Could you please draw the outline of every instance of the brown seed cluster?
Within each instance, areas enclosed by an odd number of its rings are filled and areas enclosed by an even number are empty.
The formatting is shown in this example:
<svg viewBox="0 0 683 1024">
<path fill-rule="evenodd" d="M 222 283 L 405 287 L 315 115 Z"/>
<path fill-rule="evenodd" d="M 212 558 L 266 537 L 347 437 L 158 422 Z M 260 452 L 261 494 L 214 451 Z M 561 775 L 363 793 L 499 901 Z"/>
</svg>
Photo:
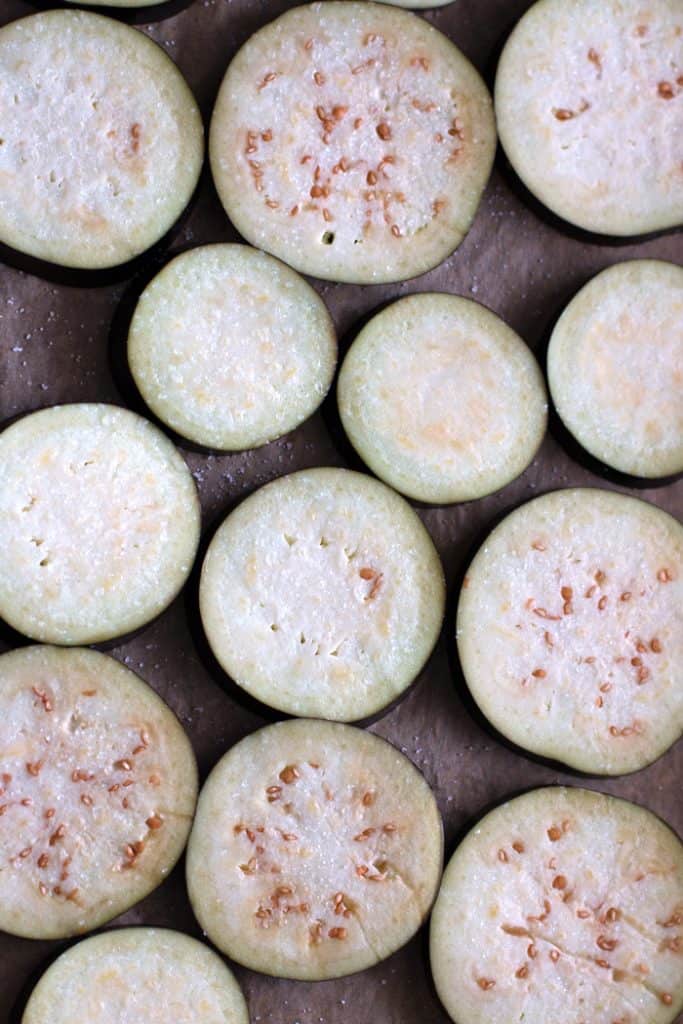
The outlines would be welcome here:
<svg viewBox="0 0 683 1024">
<path fill-rule="evenodd" d="M 632 637 L 628 629 L 622 638 L 635 647 L 637 656 L 629 657 L 619 653 L 613 657 L 614 664 L 625 664 L 628 660 L 634 671 L 634 682 L 640 686 L 652 679 L 653 664 L 646 664 L 641 655 L 662 654 L 663 647 L 660 639 L 656 636 L 648 640 Z M 605 592 L 608 581 L 607 573 L 598 567 L 592 574 L 592 582 L 583 592 L 583 598 L 589 600 L 596 598 L 595 606 L 598 612 L 604 612 L 612 601 L 624 604 L 646 595 L 647 589 L 641 589 L 637 594 L 630 590 L 622 591 L 613 596 Z M 534 597 L 527 598 L 524 605 L 525 610 L 542 619 L 560 622 L 565 617 L 574 613 L 575 590 L 566 584 L 559 587 L 562 604 L 562 615 L 537 605 Z M 632 722 L 619 726 L 615 723 L 607 726 L 608 734 L 613 737 L 626 737 L 643 734 L 645 726 L 639 719 Z M 604 696 L 613 689 L 613 684 L 603 678 L 598 685 L 599 694 L 593 698 L 593 706 L 599 709 L 606 707 Z M 526 689 L 536 680 L 547 678 L 547 669 L 539 666 L 530 670 L 528 675 L 521 678 L 520 685 Z M 557 635 L 546 628 L 543 632 L 543 642 L 550 655 L 557 644 Z M 668 583 L 674 578 L 670 568 L 664 567 L 657 571 L 656 576 L 659 583 Z M 532 550 L 546 551 L 546 543 L 538 539 L 531 543 Z M 595 656 L 590 655 L 580 659 L 585 665 L 593 665 L 597 660 Z M 523 629 L 522 623 L 518 623 L 516 628 Z M 613 674 L 607 671 L 608 679 Z"/>
<path fill-rule="evenodd" d="M 610 725 L 608 731 L 610 736 L 615 737 L 622 737 L 626 738 L 635 735 L 641 735 L 645 732 L 645 728 L 641 720 L 635 719 L 632 724 L 620 728 L 614 725 Z"/>
<path fill-rule="evenodd" d="M 364 126 L 384 143 L 396 146 L 395 131 L 388 113 L 376 121 L 353 114 L 348 104 L 338 100 L 345 98 L 343 85 L 337 73 L 332 73 L 321 65 L 317 52 L 317 39 L 309 39 L 303 46 L 304 57 L 310 63 L 306 73 L 315 87 L 320 90 L 311 108 L 320 144 L 320 163 L 316 165 L 312 154 L 304 154 L 299 165 L 310 162 L 315 169 L 312 181 L 299 200 L 282 212 L 289 217 L 311 214 L 321 217 L 327 226 L 336 219 L 329 198 L 337 192 L 346 201 L 350 195 L 349 186 L 334 189 L 332 179 L 357 167 L 363 172 L 368 189 L 358 191 L 357 199 L 365 205 L 362 235 L 367 236 L 380 220 L 393 238 L 401 239 L 405 234 L 393 205 L 407 203 L 405 194 L 392 188 L 384 166 L 396 163 L 401 153 L 385 153 L 377 167 L 369 167 L 364 160 L 352 161 L 348 153 L 343 153 L 331 169 L 331 175 L 321 169 L 327 164 L 326 149 L 336 140 L 340 148 L 344 148 L 350 133 L 356 132 Z M 247 143 L 243 152 L 255 191 L 264 193 L 263 202 L 270 209 L 279 211 L 281 202 L 267 193 L 264 182 L 267 152 L 263 153 L 263 159 L 258 156 L 260 141 L 272 140 L 272 129 L 253 128 L 247 132 Z M 433 135 L 437 144 L 448 143 L 450 147 L 445 165 L 457 160 L 465 142 L 465 125 L 461 117 L 454 116 L 444 130 Z M 376 55 L 367 57 L 349 69 L 352 76 L 362 75 L 382 65 L 385 59 L 382 52 L 388 43 L 379 34 L 369 33 L 362 40 L 363 47 L 376 47 Z M 405 104 L 423 114 L 442 111 L 442 104 L 428 98 L 406 96 Z M 419 75 L 414 84 L 422 89 L 425 74 L 431 71 L 430 61 L 421 54 L 416 54 L 407 62 Z M 267 70 L 256 83 L 259 92 L 275 81 L 282 72 Z M 445 198 L 437 198 L 432 201 L 432 216 L 437 217 L 446 204 Z M 335 134 L 335 129 L 348 116 L 348 126 L 345 132 Z"/>
<path fill-rule="evenodd" d="M 305 917 L 309 945 L 318 945 L 328 939 L 347 939 L 347 929 L 329 920 L 329 913 L 348 920 L 355 913 L 352 899 L 342 891 L 336 891 L 321 902 L 330 908 L 320 916 L 314 916 L 309 902 L 296 895 L 297 882 L 279 883 L 266 901 L 257 903 L 254 913 L 255 924 L 266 929 L 279 926 L 292 914 Z M 309 856 L 309 852 L 292 845 L 299 843 L 299 836 L 283 827 L 278 808 L 276 825 L 254 824 L 238 821 L 231 830 L 236 840 L 249 843 L 247 859 L 238 866 L 246 884 L 252 885 L 256 879 L 260 885 L 272 874 L 286 877 L 289 854 L 294 854 L 297 858 Z M 315 789 L 319 787 L 326 801 L 335 797 L 324 779 L 324 772 L 318 760 L 301 763 L 285 765 L 277 774 L 282 785 L 270 785 L 263 788 L 267 803 L 282 802 L 282 812 L 299 820 L 295 802 L 286 802 L 285 788 L 303 783 L 298 793 L 295 788 L 290 799 L 309 801 L 312 795 L 307 783 L 312 782 Z M 389 840 L 401 830 L 393 820 L 370 825 L 348 838 L 365 845 L 358 851 L 367 863 L 349 863 L 353 877 L 372 883 L 384 882 L 391 877 L 390 865 L 384 860 L 383 841 Z M 353 794 L 348 809 L 352 822 L 373 807 L 377 798 L 377 789 L 366 785 L 353 787 Z M 308 767 L 323 774 L 322 778 L 307 774 Z"/>
<path fill-rule="evenodd" d="M 580 906 L 575 912 L 578 919 L 591 922 L 589 926 L 593 931 L 592 940 L 601 954 L 614 952 L 620 945 L 619 933 L 611 933 L 611 928 L 622 919 L 622 911 L 616 906 L 606 906 L 602 903 L 592 910 Z M 646 976 L 651 973 L 650 968 L 641 962 L 633 964 L 627 971 L 617 968 L 602 955 L 596 955 L 591 958 L 597 969 L 612 971 L 612 977 L 615 982 L 625 981 L 633 971 Z M 539 955 L 538 947 L 533 940 L 526 947 L 527 961 L 514 969 L 514 978 L 524 980 L 531 976 L 534 961 Z M 513 938 L 534 939 L 530 926 L 504 923 L 500 925 L 501 931 Z M 683 905 L 678 904 L 665 920 L 657 920 L 657 925 L 665 930 L 679 927 L 683 922 Z M 565 818 L 560 824 L 552 824 L 545 831 L 551 842 L 557 842 L 572 829 L 572 822 Z M 683 936 L 676 935 L 671 939 L 666 937 L 658 944 L 658 950 L 680 953 L 683 947 Z M 545 922 L 552 912 L 551 902 L 547 898 L 543 900 L 543 913 L 527 915 L 526 920 L 529 924 Z M 565 876 L 555 874 L 552 879 L 550 897 L 553 889 L 560 892 L 563 902 L 567 903 L 567 881 Z M 548 950 L 548 957 L 553 964 L 560 962 L 563 956 L 561 948 L 553 946 Z M 648 875 L 659 871 L 640 871 L 633 879 L 636 883 Z M 557 867 L 557 856 L 552 856 L 545 866 L 554 871 Z M 668 1006 L 667 997 L 672 998 L 668 992 L 654 993 Z M 496 984 L 496 979 L 482 976 L 481 981 Z M 540 937 L 552 946 L 545 930 Z M 474 977 L 479 987 L 486 989 L 488 985 L 480 984 L 480 979 Z"/>
<path fill-rule="evenodd" d="M 535 923 L 543 924 L 553 912 L 551 902 L 546 897 L 543 901 L 543 913 L 527 915 L 526 919 L 529 925 L 501 924 L 500 929 L 513 938 L 533 939 L 530 926 Z M 534 961 L 538 958 L 539 951 L 534 941 L 526 945 L 527 961 L 516 968 L 513 976 L 519 980 L 525 980 L 530 977 Z M 550 889 L 561 895 L 563 903 L 567 903 L 572 894 L 567 891 L 567 878 L 561 874 L 554 874 Z M 547 828 L 546 833 L 551 842 L 558 842 L 569 830 L 572 824 L 566 818 L 560 825 L 554 824 Z M 599 932 L 595 938 L 596 945 L 601 952 L 612 952 L 619 945 L 618 941 L 603 932 Z M 621 919 L 621 912 L 615 907 L 609 907 L 600 920 L 601 925 L 608 927 Z M 562 959 L 561 950 L 554 946 L 548 950 L 549 960 L 555 965 Z M 576 912 L 577 919 L 586 920 L 593 916 L 589 910 L 580 907 Z M 610 965 L 601 957 L 594 957 L 595 966 L 607 969 Z M 552 856 L 545 867 L 554 871 L 557 866 L 557 858 Z"/>
<path fill-rule="evenodd" d="M 130 126 L 130 149 L 133 154 L 137 154 L 140 148 L 140 143 L 142 132 L 142 126 L 137 121 Z"/>
<path fill-rule="evenodd" d="M 69 850 L 72 845 L 78 850 L 80 842 L 78 829 L 64 821 L 54 824 L 56 808 L 47 807 L 39 811 L 43 824 L 38 826 L 38 835 L 32 844 L 21 849 L 16 856 L 16 861 L 27 861 L 33 855 L 36 845 L 35 864 L 38 871 L 50 871 L 56 874 L 57 884 L 48 884 L 41 880 L 36 887 L 42 896 L 49 895 L 80 904 L 80 889 L 62 884 L 68 881 L 73 857 Z M 94 807 L 95 801 L 91 794 L 93 787 L 111 794 L 134 785 L 134 764 L 131 757 L 124 756 L 112 764 L 111 771 L 128 773 L 130 777 L 119 783 L 108 785 L 108 770 L 100 778 L 95 771 L 80 767 L 72 769 L 69 773 L 69 781 L 77 785 L 88 785 L 90 789 L 78 794 L 79 803 L 86 808 Z M 144 840 L 136 839 L 130 844 L 124 844 L 124 862 L 112 865 L 115 871 L 134 865 L 145 845 Z M 37 699 L 33 704 L 47 714 L 53 711 L 53 698 L 44 690 L 32 685 L 30 693 Z M 18 795 L 0 807 L 0 816 L 14 806 L 34 807 L 34 798 Z M 25 762 L 27 776 L 38 778 L 45 767 L 47 758 Z M 142 729 L 132 755 L 142 754 L 149 747 L 149 735 Z M 163 820 L 159 815 L 148 811 L 145 825 L 150 831 L 162 828 Z M 0 775 L 0 796 L 7 793 L 14 780 L 11 773 L 5 772 Z M 82 697 L 96 697 L 97 690 L 82 691 Z M 124 797 L 121 803 L 124 810 L 130 807 L 128 799 Z M 162 780 L 156 775 L 157 785 Z"/>
<path fill-rule="evenodd" d="M 346 898 L 342 892 L 337 892 L 333 898 L 333 906 L 334 914 L 340 916 L 347 918 L 351 917 L 351 911 L 350 907 L 346 902 Z"/>
</svg>

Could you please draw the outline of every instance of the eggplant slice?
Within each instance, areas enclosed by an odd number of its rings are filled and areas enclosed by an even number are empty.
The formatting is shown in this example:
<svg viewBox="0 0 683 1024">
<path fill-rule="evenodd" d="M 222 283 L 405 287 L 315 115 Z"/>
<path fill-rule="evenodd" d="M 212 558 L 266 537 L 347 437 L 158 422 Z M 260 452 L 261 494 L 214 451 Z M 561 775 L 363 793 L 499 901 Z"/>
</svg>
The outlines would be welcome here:
<svg viewBox="0 0 683 1024">
<path fill-rule="evenodd" d="M 408 496 L 425 502 L 442 503 L 472 500 L 487 495 L 517 478 L 531 462 L 543 439 L 547 420 L 547 398 L 542 374 L 529 348 L 499 317 L 474 301 L 446 294 L 427 293 L 403 298 L 381 311 L 361 330 L 344 360 L 338 382 L 338 401 L 343 426 L 356 451 L 382 480 Z"/>
<path fill-rule="evenodd" d="M 676 227 L 683 222 L 683 18 L 680 0 L 538 0 L 516 25 L 501 55 L 495 83 L 496 117 L 502 145 L 515 171 L 537 199 L 559 216 L 587 231 L 614 236 L 634 236 Z"/>
<path fill-rule="evenodd" d="M 341 0 L 293 8 L 252 36 L 232 60 L 219 92 L 211 122 L 209 157 L 220 198 L 233 224 L 251 244 L 270 252 L 302 272 L 337 281 L 367 283 L 397 281 L 423 273 L 443 261 L 462 241 L 475 215 L 492 166 L 496 137 L 491 98 L 477 71 L 447 38 L 418 16 L 392 6 Z"/>
<path fill-rule="evenodd" d="M 417 931 L 431 907 L 441 873 L 443 850 L 441 818 L 429 786 L 411 762 L 385 741 L 360 729 L 326 722 L 293 720 L 261 729 L 233 747 L 214 768 L 201 793 L 187 856 L 187 884 L 195 913 L 210 939 L 234 960 L 262 973 L 298 979 L 321 980 L 360 971 L 388 957 Z"/>
<path fill-rule="evenodd" d="M 191 745 L 176 717 L 147 684 L 112 658 L 91 650 L 30 646 L 0 656 L 0 929 L 27 938 L 55 939 L 90 931 L 133 906 L 161 883 L 179 858 L 189 833 L 197 792 L 197 771 Z"/>
<path fill-rule="evenodd" d="M 648 503 L 610 491 L 582 488 L 547 493 L 511 513 L 487 538 L 468 570 L 460 597 L 457 618 L 458 649 L 464 675 L 475 701 L 496 729 L 524 749 L 592 774 L 616 775 L 637 770 L 659 757 L 681 736 L 683 725 L 683 527 L 668 514 Z"/>
<path fill-rule="evenodd" d="M 200 513 L 196 487 L 185 461 L 164 434 L 145 419 L 125 409 L 105 404 L 78 404 L 53 407 L 24 416 L 0 434 L 0 549 L 3 553 L 3 569 L 0 579 L 0 616 L 18 631 L 38 640 L 65 645 L 95 643 L 132 632 L 162 612 L 178 593 L 190 573 L 199 541 Z"/>
<path fill-rule="evenodd" d="M 445 586 L 441 563 L 427 530 L 407 503 L 383 484 L 358 472 L 330 468 L 299 471 L 270 483 L 245 500 L 222 524 L 208 548 L 200 580 L 200 612 L 209 643 L 220 664 L 236 683 L 265 704 L 290 714 L 346 721 L 365 719 L 398 698 L 421 671 L 438 637 L 444 612 Z"/>
<path fill-rule="evenodd" d="M 609 267 L 590 281 L 569 304 L 554 329 L 548 352 L 548 379 L 554 403 L 565 426 L 589 453 L 618 471 L 642 478 L 673 476 L 683 471 L 683 268 L 660 260 L 636 260 Z"/>
<path fill-rule="evenodd" d="M 431 921 L 430 958 L 437 991 L 450 1017 L 459 1024 L 597 1024 L 672 1024 L 683 1005 L 683 847 L 677 836 L 656 816 L 635 804 L 586 790 L 552 787 L 529 792 L 493 810 L 466 835 L 446 869 Z"/>
<path fill-rule="evenodd" d="M 112 931 L 89 938 L 68 949 L 47 970 L 34 990 L 22 1018 L 22 1024 L 119 1024 L 124 1021 L 138 1021 L 150 1024 L 249 1024 L 248 1009 L 240 988 L 233 974 L 217 955 L 202 943 L 181 933 L 161 928 L 128 928 Z"/>
<path fill-rule="evenodd" d="M 330 387 L 336 364 L 336 334 L 330 315 L 316 292 L 295 272 L 273 258 L 247 246 L 223 244 L 198 247 L 173 259 L 152 281 L 141 295 L 133 317 L 128 338 L 128 358 L 133 377 L 146 403 L 160 419 L 185 438 L 214 449 L 239 450 L 260 446 L 295 428 L 317 409 Z"/>
<path fill-rule="evenodd" d="M 98 14 L 72 10 L 51 10 L 13 21 L 0 29 L 0 109 L 4 112 L 0 153 L 0 240 L 20 252 L 70 268 L 99 269 L 120 265 L 148 249 L 170 229 L 188 203 L 197 182 L 203 159 L 203 129 L 200 113 L 184 78 L 162 48 L 141 32 Z"/>
</svg>

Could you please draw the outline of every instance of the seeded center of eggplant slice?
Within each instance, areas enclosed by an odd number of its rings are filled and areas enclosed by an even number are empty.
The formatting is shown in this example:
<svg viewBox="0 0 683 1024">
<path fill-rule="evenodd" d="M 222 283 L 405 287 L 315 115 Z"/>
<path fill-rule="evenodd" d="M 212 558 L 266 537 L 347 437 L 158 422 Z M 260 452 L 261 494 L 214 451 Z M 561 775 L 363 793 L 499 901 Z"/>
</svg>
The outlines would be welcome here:
<svg viewBox="0 0 683 1024">
<path fill-rule="evenodd" d="M 427 55 L 427 46 L 415 45 L 414 52 L 377 32 L 364 32 L 356 38 L 330 39 L 323 35 L 304 40 L 295 58 L 285 55 L 270 66 L 264 65 L 256 80 L 252 119 L 245 133 L 242 154 L 252 187 L 267 208 L 286 216 L 319 223 L 321 245 L 335 245 L 335 221 L 342 220 L 346 231 L 351 226 L 357 243 L 374 227 L 393 239 L 415 234 L 439 216 L 448 203 L 446 195 L 471 138 L 472 129 L 466 124 L 463 101 L 443 81 L 440 64 Z M 288 119 L 277 123 L 273 104 L 287 107 Z"/>
<path fill-rule="evenodd" d="M 87 880 L 112 872 L 130 871 L 144 864 L 144 851 L 152 836 L 164 826 L 164 816 L 155 808 L 155 791 L 163 782 L 156 765 L 155 745 L 147 728 L 132 721 L 112 728 L 105 721 L 96 688 L 84 689 L 76 707 L 61 701 L 54 688 L 34 685 L 16 696 L 16 713 L 8 713 L 5 721 L 22 723 L 0 746 L 5 750 L 0 770 L 0 827 L 0 860 L 12 874 L 28 873 L 42 896 L 86 907 L 88 901 Z"/>
<path fill-rule="evenodd" d="M 663 564 L 652 578 L 633 578 L 627 590 L 622 588 L 612 574 L 599 568 L 587 575 L 584 567 L 577 568 L 567 559 L 553 570 L 558 583 L 555 599 L 546 607 L 531 596 L 524 602 L 522 618 L 535 627 L 535 634 L 542 633 L 541 653 L 534 655 L 528 671 L 519 681 L 522 688 L 535 687 L 540 691 L 557 681 L 556 652 L 565 654 L 558 671 L 566 670 L 566 658 L 571 652 L 578 664 L 586 667 L 594 691 L 593 702 L 594 709 L 606 709 L 607 695 L 618 685 L 638 687 L 648 684 L 665 649 L 662 641 L 645 623 L 657 619 L 651 605 L 661 596 L 658 592 L 674 579 L 673 570 Z M 637 715 L 626 721 L 618 716 L 624 710 L 615 706 L 611 719 L 609 713 L 605 722 L 606 734 L 613 739 L 643 735 L 648 727 Z M 546 552 L 550 541 L 535 539 L 530 547 L 541 556 Z M 561 581 L 571 579 L 574 585 Z M 553 700 L 549 689 L 548 700 Z"/>
<path fill-rule="evenodd" d="M 503 933 L 519 940 L 519 961 L 513 972 L 515 978 L 534 989 L 550 963 L 557 966 L 560 961 L 577 959 L 591 963 L 605 973 L 605 982 L 631 982 L 652 989 L 647 980 L 651 972 L 652 948 L 640 949 L 641 958 L 631 957 L 623 950 L 631 938 L 640 948 L 643 936 L 650 940 L 647 923 L 622 910 L 618 891 L 605 892 L 599 902 L 587 892 L 597 884 L 586 863 L 577 864 L 575 845 L 565 854 L 564 847 L 575 825 L 570 818 L 549 822 L 544 836 L 535 836 L 531 850 L 520 836 L 498 849 L 495 855 L 505 871 L 513 871 L 507 882 L 514 890 L 512 898 L 503 897 L 508 903 L 507 919 L 498 925 Z M 664 931 L 655 948 L 658 953 L 683 951 L 683 936 L 674 932 L 683 922 L 683 903 L 676 903 L 669 916 L 655 922 Z M 649 876 L 667 876 L 676 872 L 675 864 L 644 864 L 633 873 L 632 882 L 637 884 Z M 497 983 L 508 984 L 508 978 L 496 977 L 489 971 L 476 977 L 476 984 L 484 991 L 494 990 Z M 671 1005 L 673 998 L 666 990 L 656 993 L 663 1005 Z M 538 891 L 538 899 L 522 895 L 530 888 Z M 630 963 L 628 969 L 617 967 L 613 961 Z M 530 885 L 520 884 L 520 871 Z M 614 880 L 608 888 L 617 888 Z M 626 858 L 634 852 L 625 850 Z"/>
<path fill-rule="evenodd" d="M 259 926 L 267 929 L 286 925 L 292 914 L 308 924 L 308 945 L 317 946 L 324 942 L 347 940 L 348 934 L 345 922 L 353 916 L 362 928 L 363 908 L 344 889 L 343 878 L 353 879 L 356 892 L 358 879 L 372 887 L 372 896 L 377 895 L 379 884 L 397 883 L 411 889 L 392 861 L 392 851 L 400 840 L 401 826 L 393 821 L 387 821 L 373 809 L 378 796 L 376 788 L 361 790 L 356 786 L 345 784 L 343 794 L 335 793 L 325 780 L 325 766 L 316 760 L 297 764 L 285 764 L 263 789 L 270 811 L 256 820 L 235 822 L 233 834 L 244 849 L 244 860 L 239 866 L 244 885 L 254 885 L 253 916 Z"/>
</svg>

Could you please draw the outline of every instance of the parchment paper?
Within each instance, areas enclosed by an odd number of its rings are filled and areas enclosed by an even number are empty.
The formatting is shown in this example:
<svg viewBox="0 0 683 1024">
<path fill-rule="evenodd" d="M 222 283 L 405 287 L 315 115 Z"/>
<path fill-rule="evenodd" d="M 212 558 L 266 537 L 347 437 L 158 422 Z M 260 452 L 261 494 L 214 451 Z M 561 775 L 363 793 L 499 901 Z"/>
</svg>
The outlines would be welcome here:
<svg viewBox="0 0 683 1024">
<path fill-rule="evenodd" d="M 458 836 L 490 805 L 531 786 L 559 782 L 592 787 L 641 802 L 683 832 L 682 743 L 648 769 L 621 779 L 582 778 L 541 764 L 508 747 L 485 727 L 468 702 L 454 653 L 454 611 L 459 581 L 474 548 L 497 518 L 523 501 L 552 488 L 577 484 L 616 485 L 578 460 L 554 424 L 537 458 L 522 478 L 487 499 L 458 506 L 419 510 L 443 557 L 449 586 L 449 608 L 440 645 L 417 683 L 401 703 L 370 726 L 412 758 L 435 791 L 444 819 L 448 857 Z M 150 277 L 172 254 L 201 243 L 238 240 L 219 203 L 206 167 L 190 211 L 156 250 L 122 271 L 94 275 L 60 272 L 0 251 L 0 423 L 28 410 L 61 402 L 111 400 L 145 412 L 127 376 L 123 354 L 127 324 L 135 299 Z M 474 297 L 508 320 L 542 359 L 550 328 L 569 298 L 596 272 L 623 259 L 652 256 L 683 263 L 683 237 L 675 233 L 634 244 L 612 244 L 578 233 L 548 216 L 523 192 L 500 156 L 471 233 L 454 256 L 432 273 L 402 285 L 362 287 L 313 283 L 329 305 L 340 335 L 342 355 L 359 324 L 387 300 L 416 291 L 442 290 Z M 195 575 L 183 594 L 159 620 L 126 642 L 108 650 L 147 680 L 175 709 L 192 739 L 203 777 L 229 746 L 269 719 L 227 680 L 208 653 L 198 625 Z M 401 951 L 375 968 L 349 979 L 313 984 L 270 979 L 236 967 L 249 1003 L 252 1023 L 297 1024 L 445 1024 L 447 1020 L 430 982 L 425 929 Z M 284 0 L 181 0 L 158 8 L 126 13 L 97 9 L 137 25 L 160 42 L 186 75 L 207 120 L 224 70 L 239 45 L 256 29 L 292 5 Z M 283 473 L 314 465 L 357 465 L 341 434 L 332 397 L 321 411 L 294 433 L 258 451 L 220 457 L 181 447 L 199 487 L 204 515 L 204 545 L 227 511 L 258 486 Z M 426 16 L 463 49 L 491 84 L 500 45 L 531 0 L 458 0 Z M 25 941 L 0 934 L 0 1024 L 17 1024 L 33 983 L 66 943 Z M 185 894 L 182 863 L 160 889 L 114 923 L 168 926 L 201 936 Z M 683 481 L 633 492 L 679 515 L 683 514 Z M 1 0 L 0 25 L 48 5 L 23 0 Z M 0 652 L 26 641 L 0 629 Z"/>
</svg>

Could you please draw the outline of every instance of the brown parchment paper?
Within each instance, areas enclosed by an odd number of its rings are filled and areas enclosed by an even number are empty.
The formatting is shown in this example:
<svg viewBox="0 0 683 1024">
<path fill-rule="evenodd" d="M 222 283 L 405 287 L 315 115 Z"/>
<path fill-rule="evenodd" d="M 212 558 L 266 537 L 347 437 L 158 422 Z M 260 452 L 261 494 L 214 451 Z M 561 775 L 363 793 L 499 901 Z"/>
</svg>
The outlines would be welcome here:
<svg viewBox="0 0 683 1024">
<path fill-rule="evenodd" d="M 526 474 L 502 491 L 476 503 L 419 510 L 443 558 L 449 586 L 449 608 L 441 641 L 422 676 L 403 701 L 370 727 L 396 745 L 422 770 L 436 794 L 444 820 L 448 857 L 460 832 L 494 802 L 528 787 L 559 782 L 592 787 L 641 802 L 683 833 L 683 746 L 681 742 L 647 770 L 619 779 L 582 778 L 542 764 L 508 748 L 485 728 L 468 703 L 453 651 L 455 601 L 460 578 L 477 542 L 500 515 L 543 491 L 573 484 L 615 485 L 580 462 L 555 428 Z M 60 402 L 111 400 L 144 411 L 126 374 L 123 353 L 127 324 L 137 295 L 150 277 L 173 253 L 200 243 L 237 240 L 205 171 L 188 214 L 160 247 L 125 270 L 92 276 L 37 267 L 11 253 L 0 252 L 0 423 L 28 410 Z M 634 244 L 609 245 L 553 221 L 520 189 L 500 156 L 471 232 L 458 251 L 438 269 L 410 283 L 386 286 L 358 287 L 314 282 L 335 317 L 343 355 L 354 330 L 379 304 L 414 291 L 442 290 L 474 297 L 508 320 L 542 359 L 550 327 L 569 298 L 596 272 L 623 259 L 652 256 L 683 263 L 683 239 L 680 232 Z M 223 675 L 207 653 L 196 620 L 196 577 L 160 620 L 109 651 L 148 681 L 174 708 L 192 739 L 203 778 L 228 747 L 267 720 Z M 267 978 L 237 967 L 254 1024 L 444 1024 L 448 1020 L 432 989 L 424 930 L 401 951 L 375 968 L 348 979 L 312 984 Z M 134 12 L 108 11 L 149 33 L 179 65 L 191 85 L 207 121 L 220 80 L 232 55 L 252 32 L 293 4 L 280 0 L 178 0 L 159 8 Z M 338 427 L 333 396 L 318 414 L 292 434 L 255 452 L 216 456 L 181 447 L 195 477 L 202 501 L 205 539 L 235 503 L 272 477 L 311 465 L 348 465 L 353 459 Z M 458 0 L 426 16 L 463 49 L 491 84 L 500 45 L 531 0 Z M 0 1024 L 18 1024 L 26 997 L 40 974 L 66 943 L 26 941 L 0 934 Z M 171 926 L 200 936 L 185 893 L 182 863 L 157 891 L 114 923 Z M 678 515 L 683 514 L 683 481 L 633 492 Z M 55 4 L 0 0 L 0 24 Z M 0 652 L 25 641 L 0 629 Z"/>
</svg>

